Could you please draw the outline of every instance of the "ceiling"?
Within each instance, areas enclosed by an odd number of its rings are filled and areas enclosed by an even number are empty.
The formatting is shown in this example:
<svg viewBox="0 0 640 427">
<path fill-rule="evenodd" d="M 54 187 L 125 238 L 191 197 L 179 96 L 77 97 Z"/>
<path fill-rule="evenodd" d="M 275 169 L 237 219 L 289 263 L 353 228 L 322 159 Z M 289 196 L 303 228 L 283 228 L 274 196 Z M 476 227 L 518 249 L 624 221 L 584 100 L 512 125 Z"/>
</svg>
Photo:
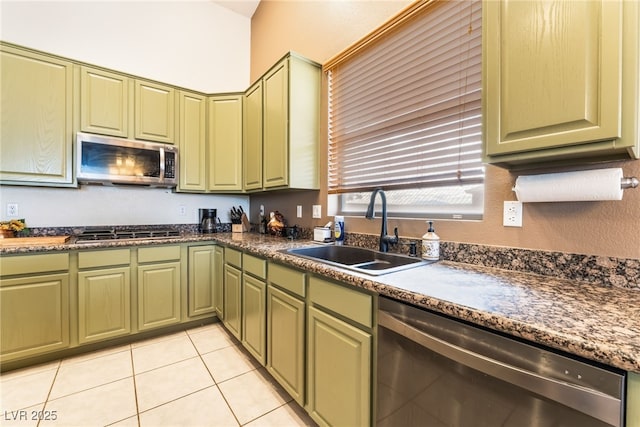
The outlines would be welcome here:
<svg viewBox="0 0 640 427">
<path fill-rule="evenodd" d="M 213 2 L 233 11 L 249 18 L 251 18 L 259 4 L 260 0 L 212 0 Z"/>
</svg>

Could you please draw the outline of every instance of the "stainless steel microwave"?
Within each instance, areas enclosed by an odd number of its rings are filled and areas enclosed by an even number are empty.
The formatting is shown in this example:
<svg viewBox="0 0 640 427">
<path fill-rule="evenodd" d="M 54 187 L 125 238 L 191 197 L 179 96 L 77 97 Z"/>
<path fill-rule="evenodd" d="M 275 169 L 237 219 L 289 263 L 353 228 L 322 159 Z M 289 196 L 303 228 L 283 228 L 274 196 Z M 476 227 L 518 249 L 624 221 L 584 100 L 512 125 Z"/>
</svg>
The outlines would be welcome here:
<svg viewBox="0 0 640 427">
<path fill-rule="evenodd" d="M 78 183 L 120 184 L 141 185 L 156 187 L 176 187 L 178 180 L 178 149 L 172 145 L 140 141 L 127 140 L 78 132 L 76 136 L 76 168 Z"/>
</svg>

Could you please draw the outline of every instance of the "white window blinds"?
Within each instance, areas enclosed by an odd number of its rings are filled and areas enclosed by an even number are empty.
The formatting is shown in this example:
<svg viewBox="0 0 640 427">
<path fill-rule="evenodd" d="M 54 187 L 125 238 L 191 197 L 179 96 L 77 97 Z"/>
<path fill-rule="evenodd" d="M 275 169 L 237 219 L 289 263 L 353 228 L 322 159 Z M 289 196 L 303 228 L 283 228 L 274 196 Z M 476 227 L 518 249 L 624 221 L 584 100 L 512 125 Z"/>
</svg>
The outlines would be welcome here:
<svg viewBox="0 0 640 427">
<path fill-rule="evenodd" d="M 484 171 L 481 154 L 481 0 L 476 0 L 418 2 L 414 4 L 412 10 L 324 66 L 328 79 L 329 193 L 339 193 L 370 190 L 377 187 L 386 189 L 416 188 L 484 182 Z"/>
</svg>

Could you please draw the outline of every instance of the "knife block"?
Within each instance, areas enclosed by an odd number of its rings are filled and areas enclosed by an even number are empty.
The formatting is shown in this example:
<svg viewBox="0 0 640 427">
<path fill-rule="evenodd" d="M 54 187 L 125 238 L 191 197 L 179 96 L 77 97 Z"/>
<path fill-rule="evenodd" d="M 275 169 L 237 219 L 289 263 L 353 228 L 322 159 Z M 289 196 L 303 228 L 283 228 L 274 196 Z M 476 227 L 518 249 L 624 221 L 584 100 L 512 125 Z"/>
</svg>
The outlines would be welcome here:
<svg viewBox="0 0 640 427">
<path fill-rule="evenodd" d="M 248 231 L 243 224 L 232 224 L 232 232 L 235 233 L 243 233 Z"/>
</svg>

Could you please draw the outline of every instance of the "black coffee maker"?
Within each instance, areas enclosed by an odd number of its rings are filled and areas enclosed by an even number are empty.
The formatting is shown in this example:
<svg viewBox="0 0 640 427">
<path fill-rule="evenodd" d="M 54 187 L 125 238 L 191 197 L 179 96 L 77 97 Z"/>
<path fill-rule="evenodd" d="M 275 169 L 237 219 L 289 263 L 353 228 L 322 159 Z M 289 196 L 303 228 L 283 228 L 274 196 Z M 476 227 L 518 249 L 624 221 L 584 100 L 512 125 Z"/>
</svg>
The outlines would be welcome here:
<svg viewBox="0 0 640 427">
<path fill-rule="evenodd" d="M 215 233 L 216 231 L 217 209 L 199 209 L 199 228 L 201 233 Z"/>
</svg>

